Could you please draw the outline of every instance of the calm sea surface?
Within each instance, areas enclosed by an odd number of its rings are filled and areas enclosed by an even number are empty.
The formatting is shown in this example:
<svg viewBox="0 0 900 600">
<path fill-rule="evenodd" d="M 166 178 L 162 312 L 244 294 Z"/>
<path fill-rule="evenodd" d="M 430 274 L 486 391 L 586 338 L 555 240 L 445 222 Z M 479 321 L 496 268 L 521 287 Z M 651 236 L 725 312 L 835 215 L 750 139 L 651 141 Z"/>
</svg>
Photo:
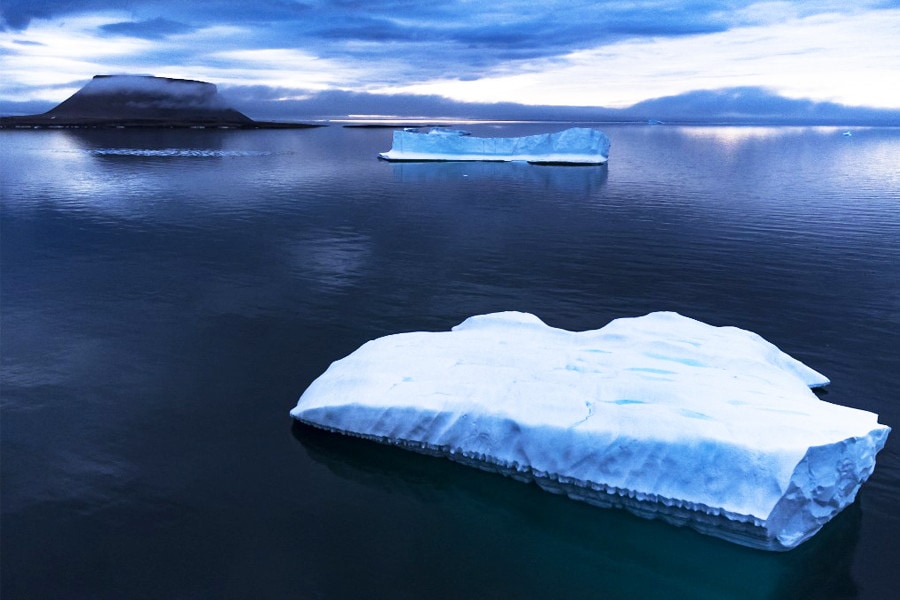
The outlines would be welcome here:
<svg viewBox="0 0 900 600">
<path fill-rule="evenodd" d="M 286 131 L 0 131 L 0 355 L 2 359 L 2 508 L 0 594 L 4 600 L 52 598 L 872 598 L 894 597 L 900 587 L 900 141 L 900 129 L 778 128 L 602 125 L 613 141 L 607 167 L 555 167 L 520 164 L 388 164 L 375 158 L 390 147 L 391 130 L 337 128 Z M 531 311 L 550 325 L 575 330 L 599 328 L 613 318 L 669 309 L 714 324 L 749 328 L 832 379 L 826 401 L 873 411 L 895 430 L 858 500 L 811 541 L 791 552 L 774 554 L 746 549 L 687 530 L 577 503 L 510 480 L 451 463 L 292 425 L 288 412 L 314 377 L 367 340 L 393 332 L 448 329 L 471 315 L 500 310 Z M 470 126 L 479 135 L 518 135 L 562 129 L 559 125 Z"/>
</svg>

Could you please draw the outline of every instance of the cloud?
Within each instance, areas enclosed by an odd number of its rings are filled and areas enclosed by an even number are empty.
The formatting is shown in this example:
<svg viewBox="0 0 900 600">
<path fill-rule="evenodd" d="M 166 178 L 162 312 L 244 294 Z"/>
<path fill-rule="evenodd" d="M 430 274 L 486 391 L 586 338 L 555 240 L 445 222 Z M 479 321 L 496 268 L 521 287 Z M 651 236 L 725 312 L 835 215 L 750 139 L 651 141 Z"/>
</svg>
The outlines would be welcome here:
<svg viewBox="0 0 900 600">
<path fill-rule="evenodd" d="M 109 20 L 104 17 L 89 16 L 69 19 L 65 27 L 54 24 L 44 23 L 34 26 L 25 34 L 0 34 L 0 47 L 7 57 L 0 65 L 0 80 L 4 81 L 3 94 L 6 100 L 20 101 L 53 100 L 60 101 L 73 93 L 93 75 L 115 71 L 131 70 L 137 72 L 148 72 L 146 67 L 129 69 L 124 58 L 130 56 L 141 56 L 149 54 L 154 48 L 150 41 L 133 38 L 107 39 L 96 35 L 97 28 Z M 27 44 L 20 43 L 27 40 Z"/>
<path fill-rule="evenodd" d="M 169 98 L 173 97 L 190 99 L 196 98 L 205 103 L 216 91 L 216 87 L 210 83 L 187 80 L 175 80 L 136 74 L 100 77 L 93 78 L 87 85 L 82 88 L 81 93 L 89 95 L 96 94 L 102 95 L 131 93 L 151 97 Z"/>
<path fill-rule="evenodd" d="M 749 121 L 783 123 L 823 123 L 830 122 L 839 124 L 858 123 L 900 124 L 900 110 L 886 110 L 852 107 L 832 102 L 817 102 L 806 99 L 794 99 L 780 96 L 767 89 L 754 87 L 738 87 L 718 90 L 699 90 L 673 96 L 647 100 L 636 104 L 624 111 L 638 118 L 652 118 L 664 120 L 699 121 L 719 120 L 733 122 Z"/>
<path fill-rule="evenodd" d="M 18 31 L 26 29 L 36 20 L 60 19 L 75 15 L 119 12 L 124 11 L 142 20 L 177 17 L 179 21 L 202 25 L 225 24 L 241 24 L 253 19 L 263 23 L 295 18 L 309 10 L 308 5 L 290 0 L 255 0 L 249 3 L 242 0 L 206 0 L 189 4 L 181 0 L 4 0 L 0 7 L 0 28 L 8 28 Z"/>
<path fill-rule="evenodd" d="M 779 23 L 744 27 L 712 34 L 665 38 L 630 39 L 520 65 L 507 63 L 472 80 L 440 78 L 370 91 L 440 95 L 468 102 L 504 101 L 513 98 L 529 98 L 536 104 L 627 106 L 647 98 L 673 95 L 691 89 L 716 89 L 745 86 L 766 87 L 793 98 L 809 97 L 852 105 L 897 106 L 897 96 L 893 90 L 895 74 L 900 71 L 900 56 L 889 42 L 900 28 L 900 10 L 885 10 L 848 16 L 835 14 L 817 15 Z"/>
<path fill-rule="evenodd" d="M 106 24 L 99 26 L 103 32 L 115 35 L 121 35 L 153 40 L 161 39 L 174 34 L 178 34 L 190 32 L 195 30 L 193 26 L 162 18 L 156 18 L 151 20 L 141 21 L 130 21 Z"/>
<path fill-rule="evenodd" d="M 412 0 L 371 0 L 364 2 L 322 0 L 295 2 L 288 0 L 208 0 L 202 3 L 185 3 L 179 0 L 146 0 L 130 2 L 119 0 L 3 0 L 2 23 L 14 30 L 25 30 L 35 20 L 96 13 L 130 11 L 133 20 L 107 24 L 104 31 L 157 39 L 171 32 L 172 24 L 195 27 L 258 24 L 267 34 L 271 44 L 278 46 L 293 44 L 329 58 L 373 56 L 369 43 L 380 43 L 379 56 L 403 50 L 406 44 L 424 48 L 432 58 L 453 57 L 460 66 L 494 64 L 507 58 L 544 57 L 618 40 L 648 35 L 667 37 L 723 30 L 729 25 L 717 2 L 652 0 L 605 2 L 577 0 L 547 0 L 539 3 L 523 0 L 421 2 Z M 748 5 L 747 0 L 731 4 Z"/>
<path fill-rule="evenodd" d="M 298 2 L 287 0 L 210 0 L 200 3 L 186 3 L 181 0 L 82 0 L 3 0 L 2 16 L 8 26 L 21 31 L 34 20 L 98 13 L 129 13 L 130 20 L 107 22 L 100 31 L 161 41 L 167 35 L 220 26 L 241 28 L 248 33 L 242 43 L 245 49 L 301 49 L 322 58 L 341 61 L 387 61 L 401 67 L 396 79 L 421 83 L 443 77 L 478 78 L 489 69 L 502 68 L 507 61 L 552 60 L 573 53 L 638 39 L 662 40 L 724 32 L 735 27 L 771 22 L 775 19 L 797 18 L 826 11 L 841 15 L 877 2 L 856 1 L 852 6 L 830 0 L 755 3 L 751 0 L 712 1 L 636 0 L 601 1 L 591 0 L 516 0 L 423 2 L 419 0 L 368 0 L 364 2 L 325 0 Z"/>
<path fill-rule="evenodd" d="M 112 3 L 108 0 L 85 0 L 78 2 L 63 0 L 4 0 L 0 5 L 0 29 L 24 30 L 36 19 L 50 19 L 56 16 L 65 15 L 79 12 L 83 13 L 110 8 Z"/>
<path fill-rule="evenodd" d="M 221 88 L 220 93 L 228 103 L 253 118 L 281 120 L 337 119 L 353 115 L 365 115 L 387 117 L 510 120 L 585 121 L 632 121 L 645 122 L 650 119 L 659 119 L 669 122 L 707 122 L 795 124 L 829 123 L 842 125 L 865 124 L 900 124 L 900 110 L 884 110 L 850 107 L 834 103 L 785 98 L 763 88 L 747 87 L 695 91 L 645 101 L 620 109 L 597 106 L 571 106 L 529 105 L 510 102 L 496 103 L 456 102 L 443 97 L 406 94 L 387 95 L 335 90 L 329 90 L 300 94 L 288 89 L 275 89 L 262 86 L 235 86 Z"/>
<path fill-rule="evenodd" d="M 377 69 L 364 63 L 354 64 L 319 57 L 301 50 L 291 49 L 247 49 L 243 50 L 227 50 L 210 53 L 210 58 L 219 63 L 229 65 L 227 76 L 217 79 L 223 83 L 236 84 L 252 84 L 308 90 L 319 90 L 331 87 L 339 87 L 349 79 L 360 80 L 374 75 Z"/>
</svg>

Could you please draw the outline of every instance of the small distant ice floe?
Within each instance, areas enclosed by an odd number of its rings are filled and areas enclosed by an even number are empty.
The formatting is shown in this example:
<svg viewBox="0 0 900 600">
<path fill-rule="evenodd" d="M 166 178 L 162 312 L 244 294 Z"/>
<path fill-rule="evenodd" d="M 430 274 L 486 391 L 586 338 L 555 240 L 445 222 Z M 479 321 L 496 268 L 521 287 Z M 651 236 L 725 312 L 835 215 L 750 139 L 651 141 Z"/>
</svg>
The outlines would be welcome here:
<svg viewBox="0 0 900 600">
<path fill-rule="evenodd" d="M 537 164 L 601 165 L 607 163 L 610 145 L 610 140 L 604 132 L 593 128 L 571 128 L 560 132 L 508 138 L 484 138 L 472 136 L 466 131 L 440 128 L 420 129 L 409 128 L 394 131 L 392 147 L 389 151 L 379 154 L 379 158 L 389 161 L 522 161 Z"/>
<path fill-rule="evenodd" d="M 639 516 L 660 519 L 747 546 L 770 550 L 788 550 L 808 539 L 852 501 L 874 469 L 876 455 L 883 447 L 891 428 L 878 423 L 876 414 L 823 402 L 809 389 L 828 385 L 828 379 L 752 332 L 732 327 L 715 327 L 668 311 L 617 320 L 598 330 L 575 332 L 549 327 L 532 314 L 509 312 L 471 317 L 448 332 L 419 332 L 391 335 L 371 341 L 332 365 L 304 393 L 290 415 L 308 425 L 439 456 L 513 477 L 597 506 L 623 508 Z"/>
</svg>

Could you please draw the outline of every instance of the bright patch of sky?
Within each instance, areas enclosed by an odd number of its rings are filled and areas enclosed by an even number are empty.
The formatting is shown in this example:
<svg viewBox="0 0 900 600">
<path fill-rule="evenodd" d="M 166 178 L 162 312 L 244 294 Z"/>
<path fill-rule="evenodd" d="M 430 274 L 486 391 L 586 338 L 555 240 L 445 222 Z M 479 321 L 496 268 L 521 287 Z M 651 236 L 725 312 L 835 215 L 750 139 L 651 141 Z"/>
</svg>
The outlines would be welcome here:
<svg viewBox="0 0 900 600">
<path fill-rule="evenodd" d="M 221 86 L 254 86 L 275 98 L 294 98 L 329 89 L 390 94 L 435 94 L 459 101 L 621 107 L 648 99 L 694 91 L 738 87 L 759 87 L 784 96 L 852 105 L 900 109 L 900 98 L 893 83 L 900 68 L 900 58 L 895 39 L 900 27 L 900 2 L 895 0 L 843 2 L 812 0 L 793 2 L 622 0 L 613 2 L 548 0 L 540 3 L 524 0 L 472 1 L 370 0 L 366 1 L 214 0 L 195 4 L 172 0 L 3 0 L 0 28 L 0 100 L 60 102 L 96 74 L 139 73 L 210 81 Z"/>
<path fill-rule="evenodd" d="M 717 89 L 744 86 L 764 87 L 789 98 L 809 98 L 856 106 L 900 107 L 895 78 L 900 71 L 900 52 L 889 44 L 859 44 L 864 38 L 886 39 L 900 31 L 900 10 L 887 15 L 817 16 L 702 35 L 672 38 L 627 40 L 525 64 L 511 72 L 507 65 L 476 80 L 445 79 L 398 87 L 387 87 L 377 91 L 443 95 L 462 101 L 497 102 L 518 98 L 533 98 L 540 104 L 624 107 L 652 97 L 670 96 L 696 89 Z"/>
</svg>

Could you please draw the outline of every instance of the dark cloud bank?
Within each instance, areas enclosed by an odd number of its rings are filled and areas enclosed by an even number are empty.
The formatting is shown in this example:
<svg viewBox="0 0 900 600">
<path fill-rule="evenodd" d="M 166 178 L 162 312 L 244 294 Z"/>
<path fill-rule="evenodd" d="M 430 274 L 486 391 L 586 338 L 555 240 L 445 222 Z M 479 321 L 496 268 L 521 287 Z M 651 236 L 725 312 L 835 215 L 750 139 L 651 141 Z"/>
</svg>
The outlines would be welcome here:
<svg viewBox="0 0 900 600">
<path fill-rule="evenodd" d="M 287 122 L 369 116 L 408 118 L 561 121 L 646 121 L 655 120 L 672 123 L 799 124 L 900 126 L 900 111 L 846 106 L 835 103 L 788 99 L 759 88 L 747 87 L 698 91 L 644 101 L 627 108 L 618 109 L 580 106 L 537 106 L 512 103 L 463 103 L 437 96 L 409 95 L 383 95 L 334 90 L 310 94 L 301 99 L 278 99 L 296 95 L 296 91 L 254 86 L 221 86 L 218 91 L 227 104 L 253 118 Z M 39 114 L 52 108 L 54 104 L 38 102 L 17 103 L 0 101 L 0 115 Z"/>
<path fill-rule="evenodd" d="M 248 87 L 220 87 L 221 94 L 231 105 L 255 118 L 276 119 L 332 119 L 355 115 L 379 115 L 403 117 L 504 120 L 595 121 L 642 121 L 657 120 L 667 122 L 871 125 L 900 125 L 900 111 L 846 106 L 834 103 L 788 99 L 759 88 L 747 87 L 693 92 L 644 101 L 624 109 L 577 106 L 536 106 L 511 103 L 461 103 L 437 96 L 403 95 L 381 95 L 343 91 L 324 91 L 296 100 L 277 100 L 278 95 L 287 96 L 269 88 Z"/>
</svg>

